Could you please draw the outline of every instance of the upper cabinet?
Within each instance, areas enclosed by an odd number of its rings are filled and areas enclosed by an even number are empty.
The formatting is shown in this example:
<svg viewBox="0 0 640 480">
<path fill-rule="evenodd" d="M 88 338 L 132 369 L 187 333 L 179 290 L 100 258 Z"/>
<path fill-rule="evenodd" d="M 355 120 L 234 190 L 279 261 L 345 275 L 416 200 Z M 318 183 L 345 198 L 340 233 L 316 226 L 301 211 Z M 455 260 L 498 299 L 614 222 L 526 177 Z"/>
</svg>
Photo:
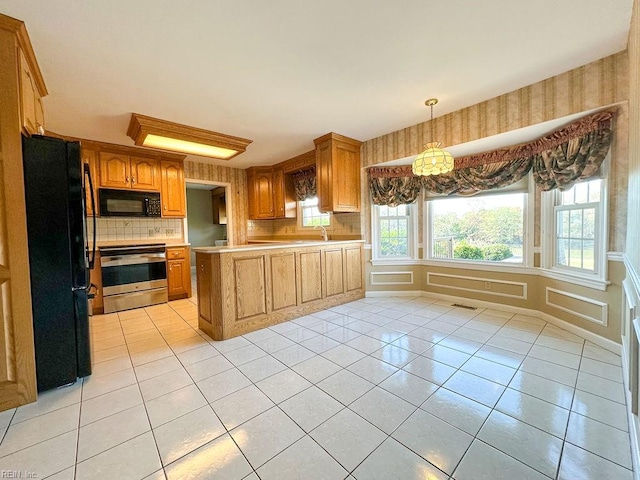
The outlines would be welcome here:
<svg viewBox="0 0 640 480">
<path fill-rule="evenodd" d="M 142 157 L 138 157 L 109 152 L 101 152 L 99 157 L 100 169 L 100 186 L 105 188 L 130 189 L 149 191 L 160 191 L 160 170 L 158 160 Z"/>
<path fill-rule="evenodd" d="M 186 201 L 185 197 L 186 191 L 183 163 L 176 161 L 163 161 L 161 163 L 161 190 L 162 212 L 162 217 L 186 217 Z"/>
<path fill-rule="evenodd" d="M 42 102 L 43 95 L 39 87 L 35 76 L 24 52 L 19 49 L 19 67 L 20 89 L 21 111 L 22 128 L 26 133 L 31 134 L 40 133 L 40 130 L 44 131 L 44 110 Z"/>
<path fill-rule="evenodd" d="M 293 188 L 281 167 L 275 166 L 273 167 L 252 167 L 247 170 L 249 218 L 256 219 L 295 218 L 296 214 L 296 205 L 293 193 Z"/>
<path fill-rule="evenodd" d="M 316 147 L 315 153 L 316 157 L 316 177 L 320 211 L 337 213 L 342 212 L 360 212 L 361 185 L 360 172 L 360 146 L 362 142 L 334 133 L 330 133 L 314 140 Z"/>
</svg>

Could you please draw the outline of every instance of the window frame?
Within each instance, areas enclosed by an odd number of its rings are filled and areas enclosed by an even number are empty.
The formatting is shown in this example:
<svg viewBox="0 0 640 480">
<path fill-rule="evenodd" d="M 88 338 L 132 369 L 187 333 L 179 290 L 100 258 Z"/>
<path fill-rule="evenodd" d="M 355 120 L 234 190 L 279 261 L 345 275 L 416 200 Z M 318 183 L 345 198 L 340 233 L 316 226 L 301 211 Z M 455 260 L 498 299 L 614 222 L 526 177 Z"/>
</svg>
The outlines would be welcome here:
<svg viewBox="0 0 640 480">
<path fill-rule="evenodd" d="M 412 204 L 407 204 L 409 222 L 407 230 L 408 248 L 409 255 L 395 257 L 381 256 L 380 213 L 380 205 L 371 204 L 372 246 L 372 264 L 377 265 L 385 265 L 414 264 L 418 262 L 418 220 L 417 201 Z M 404 218 L 404 216 L 397 218 Z"/>
<path fill-rule="evenodd" d="M 609 153 L 601 165 L 601 174 L 600 201 L 577 204 L 576 208 L 583 208 L 590 205 L 598 205 L 595 212 L 594 239 L 594 271 L 557 264 L 557 211 L 572 209 L 569 207 L 558 205 L 561 192 L 556 189 L 546 192 L 542 192 L 541 207 L 541 267 L 547 276 L 576 284 L 604 290 L 609 283 L 608 276 L 607 249 L 608 245 L 609 203 L 609 192 L 608 171 L 610 155 Z M 592 177 L 588 181 L 597 179 Z"/>
<path fill-rule="evenodd" d="M 527 189 L 523 191 L 513 191 L 508 186 L 504 189 L 491 189 L 473 196 L 477 198 L 484 196 L 495 196 L 519 193 L 524 194 L 523 217 L 523 243 L 522 262 L 518 263 L 500 262 L 495 262 L 484 260 L 477 260 L 446 258 L 431 258 L 432 246 L 432 236 L 431 236 L 433 216 L 431 212 L 432 207 L 430 202 L 438 199 L 442 200 L 442 197 L 426 198 L 424 202 L 424 229 L 423 233 L 424 239 L 423 264 L 437 266 L 501 272 L 513 272 L 518 269 L 522 273 L 532 271 L 534 260 L 534 247 L 533 237 L 534 227 L 535 201 L 533 194 L 535 188 L 532 174 L 528 173 L 526 181 Z M 461 196 L 451 196 L 451 198 L 465 198 Z"/>
<path fill-rule="evenodd" d="M 302 224 L 303 220 L 303 207 L 302 205 L 303 201 L 296 201 L 297 216 L 297 220 L 296 225 L 298 231 L 307 231 L 317 229 L 317 226 L 305 226 Z M 324 226 L 325 230 L 330 231 L 334 230 L 334 220 L 332 212 L 327 212 L 329 220 L 329 224 Z"/>
</svg>

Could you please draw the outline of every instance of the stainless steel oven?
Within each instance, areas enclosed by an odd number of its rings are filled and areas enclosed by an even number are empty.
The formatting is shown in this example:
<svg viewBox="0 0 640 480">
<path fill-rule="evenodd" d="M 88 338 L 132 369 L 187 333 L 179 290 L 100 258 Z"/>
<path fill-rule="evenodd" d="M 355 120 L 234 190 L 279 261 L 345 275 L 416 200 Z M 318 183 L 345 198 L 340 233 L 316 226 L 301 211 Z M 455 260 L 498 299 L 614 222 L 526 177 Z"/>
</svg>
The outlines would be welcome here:
<svg viewBox="0 0 640 480">
<path fill-rule="evenodd" d="M 124 246 L 106 247 L 100 248 L 103 290 L 104 312 L 108 313 L 161 303 L 168 302 L 166 263 L 165 245 L 156 245 Z"/>
</svg>

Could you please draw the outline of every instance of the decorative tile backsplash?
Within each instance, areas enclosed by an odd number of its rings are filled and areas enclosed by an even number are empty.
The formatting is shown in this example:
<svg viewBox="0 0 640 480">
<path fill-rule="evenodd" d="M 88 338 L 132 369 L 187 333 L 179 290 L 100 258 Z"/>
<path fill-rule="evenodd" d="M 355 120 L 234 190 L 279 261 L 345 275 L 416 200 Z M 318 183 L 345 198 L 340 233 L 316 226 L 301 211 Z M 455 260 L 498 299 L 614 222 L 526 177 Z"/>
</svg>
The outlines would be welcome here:
<svg viewBox="0 0 640 480">
<path fill-rule="evenodd" d="M 134 218 L 123 217 L 121 218 L 97 218 L 96 227 L 97 241 L 145 240 L 183 239 L 183 219 L 177 219 Z M 89 220 L 88 225 L 89 237 L 93 236 L 93 223 Z"/>
</svg>

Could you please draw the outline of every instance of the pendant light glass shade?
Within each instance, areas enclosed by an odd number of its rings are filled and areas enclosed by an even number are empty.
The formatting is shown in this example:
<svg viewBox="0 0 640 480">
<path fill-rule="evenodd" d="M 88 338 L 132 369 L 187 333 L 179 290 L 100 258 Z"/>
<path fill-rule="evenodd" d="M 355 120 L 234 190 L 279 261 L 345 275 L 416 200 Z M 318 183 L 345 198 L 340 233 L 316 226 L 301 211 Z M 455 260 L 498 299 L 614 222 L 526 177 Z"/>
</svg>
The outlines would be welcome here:
<svg viewBox="0 0 640 480">
<path fill-rule="evenodd" d="M 425 144 L 425 150 L 416 157 L 412 164 L 412 171 L 414 175 L 426 176 L 446 173 L 453 170 L 454 166 L 454 157 L 448 152 L 439 148 L 441 144 L 437 142 L 433 142 Z M 431 115 L 430 125 L 431 133 L 431 138 L 433 141 L 433 106 L 439 101 L 433 98 L 425 101 L 425 105 L 430 107 Z"/>
<path fill-rule="evenodd" d="M 426 150 L 424 151 L 416 157 L 412 164 L 412 171 L 414 175 L 428 176 L 429 175 L 436 175 L 452 171 L 454 167 L 454 158 L 450 153 L 439 148 L 441 144 L 437 142 L 425 144 Z"/>
</svg>

